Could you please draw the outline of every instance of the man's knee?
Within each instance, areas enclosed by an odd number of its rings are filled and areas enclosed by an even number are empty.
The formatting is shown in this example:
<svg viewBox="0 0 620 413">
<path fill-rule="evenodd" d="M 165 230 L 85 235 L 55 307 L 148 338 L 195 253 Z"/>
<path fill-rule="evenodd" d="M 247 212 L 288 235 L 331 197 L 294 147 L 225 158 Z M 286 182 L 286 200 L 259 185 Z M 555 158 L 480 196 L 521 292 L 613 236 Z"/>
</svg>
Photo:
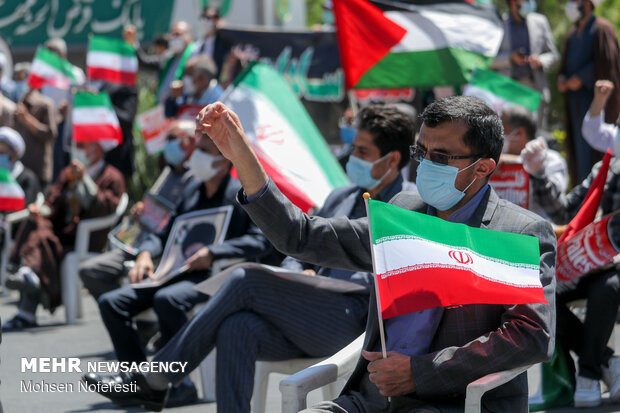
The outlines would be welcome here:
<svg viewBox="0 0 620 413">
<path fill-rule="evenodd" d="M 238 340 L 245 341 L 244 337 L 247 337 L 247 333 L 251 333 L 252 327 L 260 317 L 252 312 L 245 311 L 232 314 L 221 323 L 217 333 L 217 346 L 219 347 L 228 345 L 231 341 Z"/>
<path fill-rule="evenodd" d="M 110 291 L 110 292 L 102 294 L 97 301 L 101 315 L 104 318 L 109 315 L 116 312 L 115 310 L 116 306 L 112 304 L 116 301 L 116 296 L 115 291 Z"/>
</svg>

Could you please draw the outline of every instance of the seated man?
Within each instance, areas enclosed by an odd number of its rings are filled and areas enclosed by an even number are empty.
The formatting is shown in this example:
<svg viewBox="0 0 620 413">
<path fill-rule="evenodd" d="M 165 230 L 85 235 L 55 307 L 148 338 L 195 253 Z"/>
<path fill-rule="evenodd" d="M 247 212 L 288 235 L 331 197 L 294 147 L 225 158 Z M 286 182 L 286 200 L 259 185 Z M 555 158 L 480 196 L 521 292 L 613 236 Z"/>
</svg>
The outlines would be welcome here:
<svg viewBox="0 0 620 413">
<path fill-rule="evenodd" d="M 71 164 L 63 170 L 51 188 L 42 207 L 32 204 L 28 205 L 30 219 L 22 224 L 17 233 L 15 245 L 9 261 L 19 269 L 16 273 L 9 275 L 6 284 L 8 288 L 20 289 L 21 295 L 18 314 L 2 326 L 5 331 L 13 330 L 36 326 L 36 308 L 41 301 L 52 313 L 61 302 L 60 268 L 64 255 L 74 248 L 77 226 L 80 220 L 108 215 L 114 212 L 125 189 L 124 178 L 117 169 L 105 163 L 102 144 L 95 142 L 81 142 L 76 144 Z M 89 246 L 92 251 L 101 251 L 105 245 L 107 231 L 103 230 L 92 234 Z M 105 144 L 106 149 L 110 149 L 109 145 Z"/>
<path fill-rule="evenodd" d="M 536 138 L 536 123 L 531 112 L 522 106 L 509 106 L 504 109 L 501 116 L 504 132 L 504 150 L 499 162 L 513 162 L 522 163 L 524 168 L 530 175 L 546 175 L 559 193 L 565 193 L 567 186 L 568 171 L 566 162 L 558 152 L 548 148 L 545 139 L 541 137 Z M 548 217 L 541 206 L 537 203 L 532 190 L 532 186 L 530 182 L 528 209 L 548 220 Z"/>
<path fill-rule="evenodd" d="M 397 343 L 383 360 L 380 353 L 376 301 L 371 294 L 364 352 L 341 397 L 318 407 L 316 411 L 365 412 L 463 409 L 466 386 L 470 382 L 489 373 L 547 360 L 553 351 L 555 238 L 549 224 L 536 215 L 498 198 L 487 182 L 496 165 L 502 148 L 503 132 L 500 119 L 493 110 L 476 98 L 454 97 L 439 100 L 426 107 L 417 146 L 412 147 L 415 158 L 420 161 L 416 182 L 420 197 L 407 193 L 398 194 L 392 201 L 396 205 L 451 221 L 494 230 L 529 234 L 539 239 L 540 255 L 540 276 L 547 301 L 551 304 L 503 305 L 467 305 L 429 310 L 392 318 L 393 322 L 386 325 L 388 342 Z M 252 218 L 280 251 L 314 264 L 359 271 L 372 271 L 368 223 L 366 218 L 351 220 L 345 217 L 308 217 L 290 203 L 267 176 L 248 143 L 237 115 L 220 102 L 203 108 L 197 119 L 199 129 L 210 133 L 223 155 L 232 161 L 239 174 L 244 190 L 238 198 Z M 527 376 L 522 375 L 486 394 L 483 405 L 486 410 L 508 412 L 527 410 Z M 139 390 L 131 395 L 155 408 L 165 397 L 169 379 L 165 375 L 153 373 L 146 376 L 134 376 Z M 172 345 L 160 352 L 160 359 L 166 360 Z M 179 336 L 189 334 L 189 329 L 184 329 Z M 246 351 L 241 339 L 239 351 Z M 329 335 L 319 338 L 329 342 Z"/>
<path fill-rule="evenodd" d="M 216 377 L 217 405 L 220 412 L 249 411 L 253 387 L 255 360 L 283 360 L 296 357 L 311 357 L 330 356 L 362 333 L 368 310 L 368 293 L 373 282 L 371 273 L 340 270 L 314 266 L 287 257 L 282 266 L 291 270 L 351 281 L 367 287 L 356 293 L 343 294 L 276 277 L 268 273 L 254 270 L 236 270 L 225 284 L 210 300 L 201 312 L 155 356 L 153 360 L 190 360 L 185 376 L 195 368 L 215 346 L 218 350 Z M 374 199 L 387 201 L 402 190 L 411 190 L 414 186 L 404 180 L 399 172 L 408 162 L 409 147 L 413 139 L 413 122 L 396 108 L 376 105 L 365 108 L 358 114 L 357 132 L 352 144 L 354 149 L 346 171 L 355 184 L 332 191 L 316 215 L 324 217 L 344 216 L 358 218 L 366 215 L 362 193 L 368 191 Z M 178 374 L 167 378 L 178 383 L 185 374 Z"/>
<path fill-rule="evenodd" d="M 175 121 L 171 124 L 168 134 L 167 142 L 163 150 L 163 156 L 169 167 L 165 169 L 161 176 L 165 176 L 163 181 L 156 183 L 155 193 L 176 207 L 180 206 L 184 189 L 193 181 L 192 176 L 185 162 L 192 154 L 195 144 L 194 132 L 195 128 L 194 122 L 187 120 L 182 121 Z M 124 261 L 133 261 L 136 255 L 141 252 L 139 244 L 134 255 L 119 248 L 113 248 L 109 251 L 87 260 L 80 264 L 79 273 L 81 280 L 96 300 L 104 293 L 120 287 L 122 278 L 125 273 Z M 139 221 L 140 217 L 144 210 L 144 203 L 140 200 L 132 208 L 131 212 L 134 220 Z"/>
<path fill-rule="evenodd" d="M 587 407 L 596 406 L 601 403 L 600 379 L 604 381 L 609 390 L 611 399 L 616 402 L 620 401 L 620 357 L 613 356 L 614 351 L 606 345 L 613 331 L 620 303 L 620 282 L 618 270 L 614 269 L 608 271 L 577 278 L 568 282 L 559 281 L 557 285 L 557 339 L 565 348 L 565 354 L 571 349 L 578 357 L 574 402 L 576 407 Z M 543 207 L 554 222 L 559 225 L 567 224 L 577 214 L 600 167 L 601 161 L 595 165 L 586 179 L 567 194 L 558 191 L 545 174 L 531 179 L 537 201 Z M 603 216 L 620 209 L 620 159 L 612 158 L 600 206 Z M 569 302 L 587 298 L 586 314 L 583 323 L 568 307 Z"/>
<path fill-rule="evenodd" d="M 172 118 L 176 117 L 181 106 L 186 105 L 198 105 L 203 106 L 217 101 L 224 91 L 219 84 L 216 76 L 217 70 L 215 64 L 211 58 L 205 55 L 199 55 L 189 59 L 185 69 L 185 74 L 182 81 L 176 81 L 171 84 L 170 95 L 165 101 L 165 113 L 166 117 Z"/>
<path fill-rule="evenodd" d="M 166 344 L 188 320 L 188 313 L 195 305 L 206 301 L 209 297 L 194 289 L 194 285 L 208 278 L 213 261 L 223 258 L 259 259 L 271 253 L 273 248 L 234 199 L 240 187 L 239 181 L 230 176 L 231 163 L 222 156 L 207 134 L 202 134 L 188 162 L 189 169 L 196 179 L 185 191 L 177 214 L 230 205 L 234 207 L 224 242 L 216 245 L 204 245 L 200 248 L 194 248 L 195 252 L 186 262 L 189 268 L 187 272 L 158 287 L 136 289 L 129 285 L 100 295 L 98 302 L 103 321 L 110 335 L 118 361 L 138 362 L 145 361 L 146 357 L 136 330 L 132 326 L 133 317 L 152 307 L 158 317 L 162 344 Z M 137 256 L 135 265 L 129 272 L 130 283 L 136 283 L 154 274 L 154 259 L 160 254 L 174 220 L 172 218 L 165 233 L 150 236 Z M 175 390 L 176 394 L 172 404 L 184 403 L 197 399 L 196 391 L 190 381 Z"/>
</svg>

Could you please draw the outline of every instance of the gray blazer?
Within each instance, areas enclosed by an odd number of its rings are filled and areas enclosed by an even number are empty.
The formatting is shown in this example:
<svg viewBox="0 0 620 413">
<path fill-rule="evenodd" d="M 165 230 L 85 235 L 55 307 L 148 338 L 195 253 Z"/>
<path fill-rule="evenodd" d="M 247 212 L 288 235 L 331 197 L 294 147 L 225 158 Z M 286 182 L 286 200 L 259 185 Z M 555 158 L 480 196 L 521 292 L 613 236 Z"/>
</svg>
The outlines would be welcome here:
<svg viewBox="0 0 620 413">
<path fill-rule="evenodd" d="M 540 277 L 548 304 L 506 305 L 467 305 L 442 309 L 435 320 L 433 340 L 428 354 L 412 357 L 411 362 L 416 392 L 412 397 L 435 404 L 462 405 L 467 384 L 487 374 L 503 370 L 548 360 L 553 353 L 555 324 L 555 281 L 554 274 L 555 252 L 555 237 L 550 224 L 534 214 L 498 197 L 491 188 L 485 196 L 469 222 L 470 226 L 531 235 L 539 239 L 540 255 Z M 351 220 L 344 217 L 326 218 L 306 216 L 282 195 L 271 181 L 268 190 L 258 199 L 243 206 L 250 216 L 277 248 L 284 253 L 309 262 L 331 267 L 372 272 L 368 227 L 366 218 Z M 526 373 L 488 393 L 483 397 L 483 406 L 493 411 L 527 412 L 527 378 Z M 376 304 L 372 293 L 364 349 L 377 350 L 378 329 Z M 427 208 L 419 196 L 408 193 L 399 193 L 390 203 L 426 214 Z M 344 392 L 357 389 L 361 378 L 366 372 L 367 361 L 360 357 L 356 369 L 345 387 Z"/>
<path fill-rule="evenodd" d="M 549 102 L 551 97 L 548 81 L 545 73 L 557 62 L 560 56 L 558 51 L 555 45 L 548 20 L 544 15 L 537 13 L 531 13 L 527 15 L 526 22 L 528 30 L 530 45 L 530 55 L 538 55 L 542 65 L 542 69 L 532 70 L 535 89 L 542 93 L 543 102 Z M 508 14 L 503 16 L 504 28 L 504 36 L 497 56 L 491 64 L 491 69 L 495 70 L 506 76 L 511 77 L 511 63 L 510 59 L 511 51 L 511 41 L 510 36 Z"/>
</svg>

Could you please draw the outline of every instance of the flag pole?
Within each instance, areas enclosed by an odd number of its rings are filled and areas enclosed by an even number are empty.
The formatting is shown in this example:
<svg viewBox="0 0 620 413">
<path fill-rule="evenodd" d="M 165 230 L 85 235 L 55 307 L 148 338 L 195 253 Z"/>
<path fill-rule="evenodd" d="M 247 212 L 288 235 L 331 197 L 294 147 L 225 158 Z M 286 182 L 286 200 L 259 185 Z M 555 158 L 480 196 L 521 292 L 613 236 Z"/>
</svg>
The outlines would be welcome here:
<svg viewBox="0 0 620 413">
<path fill-rule="evenodd" d="M 367 191 L 363 195 L 365 205 L 368 219 L 368 224 L 370 239 L 370 246 L 374 275 L 375 291 L 377 306 L 379 329 L 382 351 L 383 358 L 387 358 L 386 345 L 384 329 L 378 285 L 375 256 L 373 245 L 372 229 L 371 224 L 369 209 L 369 205 L 370 195 Z"/>
</svg>

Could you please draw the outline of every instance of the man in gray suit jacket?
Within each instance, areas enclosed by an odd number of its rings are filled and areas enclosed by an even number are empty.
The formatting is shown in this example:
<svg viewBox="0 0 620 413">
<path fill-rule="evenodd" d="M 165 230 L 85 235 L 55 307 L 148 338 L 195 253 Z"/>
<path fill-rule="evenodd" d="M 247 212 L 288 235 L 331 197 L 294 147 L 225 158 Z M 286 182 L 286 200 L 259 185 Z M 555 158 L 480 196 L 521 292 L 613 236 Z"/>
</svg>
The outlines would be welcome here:
<svg viewBox="0 0 620 413">
<path fill-rule="evenodd" d="M 314 412 L 379 412 L 462 411 L 467 383 L 489 373 L 548 360 L 552 353 L 554 344 L 554 289 L 555 238 L 549 223 L 532 213 L 498 198 L 486 181 L 494 170 L 502 148 L 503 132 L 499 116 L 477 98 L 459 96 L 439 100 L 428 106 L 422 117 L 423 122 L 417 145 L 411 148 L 414 157 L 420 161 L 416 182 L 420 197 L 402 192 L 391 201 L 402 207 L 477 227 L 531 235 L 539 238 L 540 256 L 540 278 L 548 304 L 504 305 L 468 305 L 428 310 L 396 317 L 392 327 L 386 325 L 387 339 L 398 344 L 382 359 L 379 350 L 376 306 L 371 300 L 364 350 L 356 368 L 340 397 L 316 407 Z M 355 270 L 372 271 L 368 226 L 366 218 L 351 220 L 345 217 L 324 218 L 307 216 L 287 200 L 268 177 L 250 147 L 238 117 L 223 104 L 217 103 L 203 109 L 197 118 L 198 130 L 209 134 L 225 156 L 235 165 L 244 189 L 238 197 L 252 218 L 279 250 L 300 259 L 320 265 Z M 527 376 L 523 374 L 483 397 L 484 411 L 527 412 Z M 149 401 L 161 396 L 166 387 L 154 381 L 138 380 L 139 394 L 142 399 Z"/>
<path fill-rule="evenodd" d="M 544 15 L 535 12 L 536 4 L 535 0 L 507 0 L 509 12 L 503 16 L 504 28 L 504 37 L 498 55 L 492 63 L 491 68 L 506 76 L 511 77 L 521 83 L 542 93 L 542 98 L 537 117 L 537 128 L 542 129 L 546 128 L 546 110 L 551 98 L 546 72 L 558 61 L 560 55 L 555 45 L 548 20 Z"/>
</svg>

